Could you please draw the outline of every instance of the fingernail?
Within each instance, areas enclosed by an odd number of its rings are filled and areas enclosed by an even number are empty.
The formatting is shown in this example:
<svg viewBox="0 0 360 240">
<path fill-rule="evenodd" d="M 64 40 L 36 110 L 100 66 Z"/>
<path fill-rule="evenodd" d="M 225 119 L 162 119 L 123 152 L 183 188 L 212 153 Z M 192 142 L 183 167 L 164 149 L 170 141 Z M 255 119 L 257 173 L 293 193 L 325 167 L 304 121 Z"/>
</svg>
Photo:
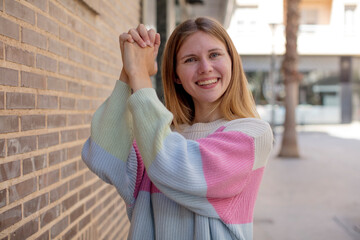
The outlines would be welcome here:
<svg viewBox="0 0 360 240">
<path fill-rule="evenodd" d="M 151 46 L 151 42 L 148 40 L 147 39 L 146 44 L 149 46 Z"/>
<path fill-rule="evenodd" d="M 142 47 L 146 47 L 147 46 L 146 43 L 143 42 L 141 45 Z"/>
</svg>

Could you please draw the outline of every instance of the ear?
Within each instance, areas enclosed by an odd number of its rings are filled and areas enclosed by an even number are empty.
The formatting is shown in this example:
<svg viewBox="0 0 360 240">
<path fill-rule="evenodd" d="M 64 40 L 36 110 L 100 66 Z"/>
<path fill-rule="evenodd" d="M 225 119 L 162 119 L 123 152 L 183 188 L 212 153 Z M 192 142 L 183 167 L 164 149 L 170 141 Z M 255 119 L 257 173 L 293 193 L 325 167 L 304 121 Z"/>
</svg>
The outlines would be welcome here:
<svg viewBox="0 0 360 240">
<path fill-rule="evenodd" d="M 179 78 L 177 76 L 174 81 L 174 82 L 178 84 L 182 84 Z"/>
</svg>

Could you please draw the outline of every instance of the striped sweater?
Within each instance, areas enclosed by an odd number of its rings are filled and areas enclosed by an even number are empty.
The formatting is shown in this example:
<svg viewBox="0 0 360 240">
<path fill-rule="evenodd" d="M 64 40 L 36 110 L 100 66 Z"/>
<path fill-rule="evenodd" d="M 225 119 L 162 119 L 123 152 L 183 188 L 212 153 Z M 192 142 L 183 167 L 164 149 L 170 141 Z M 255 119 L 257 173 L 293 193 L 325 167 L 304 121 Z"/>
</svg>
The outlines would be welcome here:
<svg viewBox="0 0 360 240">
<path fill-rule="evenodd" d="M 197 123 L 190 126 L 183 126 L 181 132 L 171 131 L 172 115 L 158 99 L 154 90 L 150 88 L 138 90 L 132 96 L 129 86 L 118 80 L 111 96 L 102 104 L 93 116 L 91 128 L 91 135 L 83 146 L 82 157 L 87 166 L 104 181 L 115 186 L 118 192 L 125 202 L 131 225 L 128 239 L 162 239 L 166 240 L 213 239 L 252 239 L 253 211 L 256 197 L 267 160 L 272 147 L 273 138 L 271 129 L 267 123 L 261 120 L 249 118 L 230 121 L 220 120 L 209 123 Z"/>
</svg>

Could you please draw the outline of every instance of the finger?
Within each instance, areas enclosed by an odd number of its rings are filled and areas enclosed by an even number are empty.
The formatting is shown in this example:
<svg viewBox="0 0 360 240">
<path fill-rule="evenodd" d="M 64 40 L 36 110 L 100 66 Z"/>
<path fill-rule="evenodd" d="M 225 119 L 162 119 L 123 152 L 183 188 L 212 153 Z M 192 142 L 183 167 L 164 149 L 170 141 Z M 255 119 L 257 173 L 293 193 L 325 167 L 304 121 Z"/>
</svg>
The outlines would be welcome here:
<svg viewBox="0 0 360 240">
<path fill-rule="evenodd" d="M 156 34 L 156 31 L 154 29 L 150 29 L 149 31 L 148 29 L 148 34 L 150 42 L 151 46 L 150 44 L 151 47 L 154 46 Z"/>
<path fill-rule="evenodd" d="M 142 47 L 146 47 L 147 46 L 145 42 L 141 36 L 140 37 L 139 33 L 137 29 L 130 29 L 128 33 L 129 34 L 130 34 L 132 38 L 138 45 Z"/>
<path fill-rule="evenodd" d="M 156 33 L 155 37 L 154 48 L 155 56 L 157 56 L 160 44 L 161 44 L 160 34 L 158 33 Z"/>
<path fill-rule="evenodd" d="M 146 28 L 143 24 L 139 24 L 139 27 L 138 25 L 137 30 L 143 40 L 146 44 L 146 45 L 150 46 L 151 44 L 148 34 L 148 32 Z"/>
</svg>

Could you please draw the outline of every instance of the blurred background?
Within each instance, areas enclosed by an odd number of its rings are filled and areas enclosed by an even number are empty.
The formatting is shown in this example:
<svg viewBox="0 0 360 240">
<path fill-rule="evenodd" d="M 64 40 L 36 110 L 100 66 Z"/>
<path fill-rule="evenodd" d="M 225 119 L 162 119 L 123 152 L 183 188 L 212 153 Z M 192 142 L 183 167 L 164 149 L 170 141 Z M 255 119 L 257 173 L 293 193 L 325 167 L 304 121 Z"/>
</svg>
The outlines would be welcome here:
<svg viewBox="0 0 360 240">
<path fill-rule="evenodd" d="M 157 29 L 162 38 L 158 61 L 161 65 L 161 56 L 166 39 L 177 24 L 188 18 L 207 16 L 217 19 L 227 30 L 234 42 L 240 57 L 261 117 L 272 125 L 275 138 L 274 150 L 269 160 L 260 190 L 254 213 L 254 240 L 360 240 L 360 17 L 360 0 L 126 0 L 0 0 L 0 239 L 90 239 L 126 239 L 129 225 L 124 204 L 113 187 L 106 184 L 88 170 L 81 159 L 81 147 L 90 133 L 91 116 L 112 91 L 122 65 L 118 42 L 119 34 L 142 23 Z M 289 78 L 284 74 L 283 66 L 289 63 L 284 56 L 291 50 L 295 57 L 294 68 L 297 76 L 296 87 L 289 91 Z M 161 77 L 159 73 L 153 79 L 153 85 L 162 99 Z M 286 148 L 290 149 L 287 155 L 279 154 Z M 286 42 L 291 42 L 293 48 L 287 49 Z M 290 105 L 287 96 L 296 100 Z"/>
</svg>

